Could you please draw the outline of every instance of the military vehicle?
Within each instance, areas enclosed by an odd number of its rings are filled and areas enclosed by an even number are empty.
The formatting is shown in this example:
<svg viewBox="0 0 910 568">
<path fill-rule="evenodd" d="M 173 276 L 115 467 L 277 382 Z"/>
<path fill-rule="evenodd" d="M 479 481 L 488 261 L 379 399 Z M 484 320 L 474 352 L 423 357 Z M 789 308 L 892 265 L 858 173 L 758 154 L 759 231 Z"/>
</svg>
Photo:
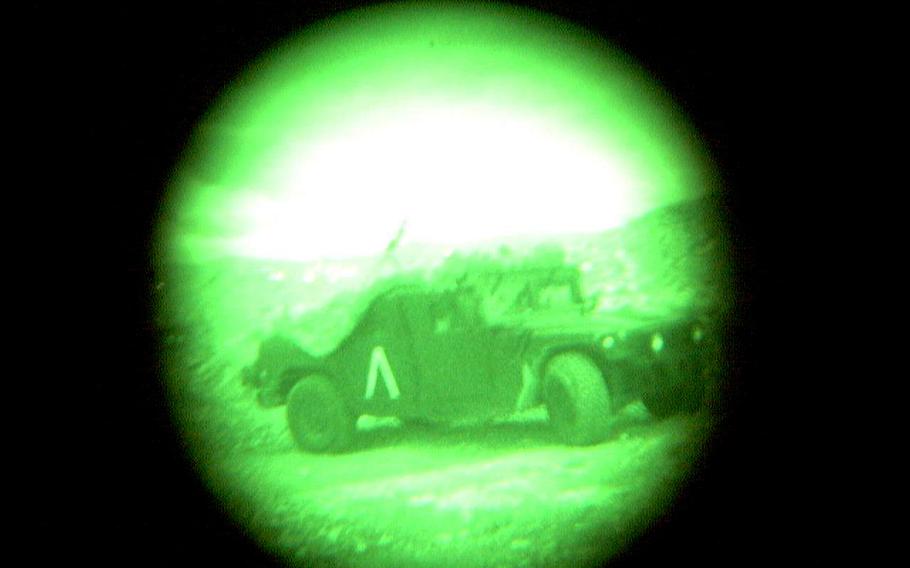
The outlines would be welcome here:
<svg viewBox="0 0 910 568">
<path fill-rule="evenodd" d="M 713 341 L 712 323 L 706 315 L 646 316 L 639 313 L 598 313 L 596 298 L 582 296 L 579 269 L 565 264 L 556 266 L 504 266 L 466 272 L 445 287 L 419 279 L 391 279 L 362 294 L 362 309 L 336 348 L 319 357 L 309 354 L 291 332 L 277 333 L 261 343 L 257 360 L 244 371 L 244 381 L 258 390 L 258 400 L 263 407 L 285 405 L 290 432 L 301 450 L 313 452 L 338 452 L 350 447 L 359 415 L 397 417 L 404 423 L 414 422 L 448 423 L 467 419 L 490 420 L 544 404 L 556 435 L 568 445 L 589 445 L 603 441 L 609 434 L 612 416 L 630 402 L 640 399 L 656 417 L 698 409 L 717 362 L 717 341 Z"/>
</svg>

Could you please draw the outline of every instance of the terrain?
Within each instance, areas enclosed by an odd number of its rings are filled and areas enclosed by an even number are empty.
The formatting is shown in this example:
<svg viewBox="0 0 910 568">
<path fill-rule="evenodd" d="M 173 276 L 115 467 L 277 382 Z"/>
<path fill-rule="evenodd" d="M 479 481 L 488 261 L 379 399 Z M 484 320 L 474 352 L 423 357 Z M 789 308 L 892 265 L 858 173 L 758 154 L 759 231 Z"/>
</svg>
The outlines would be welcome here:
<svg viewBox="0 0 910 568">
<path fill-rule="evenodd" d="M 232 516 L 271 554 L 299 565 L 386 566 L 540 566 L 593 564 L 616 555 L 665 513 L 709 437 L 719 409 L 710 401 L 700 413 L 655 420 L 638 401 L 616 411 L 610 437 L 601 445 L 573 448 L 556 443 L 549 429 L 543 407 L 490 424 L 459 424 L 447 426 L 402 426 L 396 419 L 361 416 L 355 450 L 341 455 L 308 455 L 297 450 L 290 439 L 282 409 L 264 410 L 256 405 L 253 391 L 240 383 L 241 369 L 255 359 L 258 342 L 278 326 L 319 315 L 320 329 L 346 329 L 353 314 L 337 298 L 354 295 L 378 277 L 402 271 L 429 270 L 466 251 L 402 244 L 392 257 L 297 262 L 228 258 L 193 264 L 172 261 L 160 266 L 152 289 L 158 308 L 157 326 L 174 421 L 204 479 Z M 723 314 L 728 306 L 730 271 L 718 200 L 711 197 L 656 210 L 618 229 L 591 235 L 568 235 L 558 241 L 567 261 L 582 270 L 586 293 L 600 295 L 600 310 L 668 314 L 702 307 Z M 477 246 L 472 251 L 500 255 L 527 255 L 542 243 L 519 239 Z M 336 338 L 322 331 L 311 338 L 314 348 L 329 349 Z"/>
</svg>

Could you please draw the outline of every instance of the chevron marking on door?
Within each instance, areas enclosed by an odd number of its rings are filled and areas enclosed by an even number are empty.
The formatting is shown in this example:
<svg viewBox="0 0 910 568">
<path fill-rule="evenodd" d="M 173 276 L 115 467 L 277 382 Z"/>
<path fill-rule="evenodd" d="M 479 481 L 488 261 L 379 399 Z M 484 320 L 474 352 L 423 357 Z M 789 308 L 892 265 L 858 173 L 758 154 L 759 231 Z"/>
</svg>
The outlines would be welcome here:
<svg viewBox="0 0 910 568">
<path fill-rule="evenodd" d="M 372 399 L 375 393 L 377 379 L 377 375 L 381 372 L 385 386 L 389 394 L 390 399 L 397 400 L 400 396 L 400 392 L 398 386 L 384 350 L 383 346 L 375 346 L 372 351 L 365 395 L 366 400 Z"/>
</svg>

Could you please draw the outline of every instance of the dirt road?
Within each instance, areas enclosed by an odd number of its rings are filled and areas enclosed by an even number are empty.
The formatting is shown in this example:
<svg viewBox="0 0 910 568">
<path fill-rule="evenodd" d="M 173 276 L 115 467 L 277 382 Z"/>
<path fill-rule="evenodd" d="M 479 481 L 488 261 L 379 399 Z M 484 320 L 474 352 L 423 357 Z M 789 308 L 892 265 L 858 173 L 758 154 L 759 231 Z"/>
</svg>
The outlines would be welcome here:
<svg viewBox="0 0 910 568">
<path fill-rule="evenodd" d="M 650 418 L 640 405 L 632 405 L 617 419 L 611 439 L 594 447 L 566 447 L 553 440 L 544 415 L 532 412 L 518 420 L 480 427 L 402 427 L 393 421 L 361 421 L 356 451 L 341 455 L 309 455 L 294 451 L 265 454 L 253 452 L 232 454 L 212 463 L 212 471 L 233 513 L 272 552 L 297 564 L 366 567 L 392 566 L 413 567 L 456 566 L 472 567 L 586 565 L 599 562 L 621 550 L 644 527 L 661 515 L 703 441 L 708 425 L 705 417 L 682 416 L 660 422 Z"/>
</svg>

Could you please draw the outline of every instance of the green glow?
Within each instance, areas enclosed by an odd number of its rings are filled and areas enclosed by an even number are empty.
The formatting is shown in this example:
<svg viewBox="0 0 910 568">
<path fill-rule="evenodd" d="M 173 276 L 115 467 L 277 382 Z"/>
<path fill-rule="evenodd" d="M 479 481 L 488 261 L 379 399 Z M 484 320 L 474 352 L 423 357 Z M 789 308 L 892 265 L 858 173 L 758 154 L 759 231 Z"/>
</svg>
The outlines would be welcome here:
<svg viewBox="0 0 910 568">
<path fill-rule="evenodd" d="M 660 88 L 622 55 L 579 29 L 537 13 L 509 8 L 417 4 L 358 11 L 310 28 L 276 47 L 229 87 L 200 125 L 173 177 L 159 225 L 156 294 L 175 417 L 212 490 L 264 547 L 295 565 L 317 556 L 354 566 L 434 566 L 444 557 L 457 566 L 586 565 L 612 557 L 660 516 L 711 428 L 708 349 L 718 341 L 728 289 L 724 238 L 712 200 L 716 178 L 697 138 Z M 427 301 L 378 305 L 378 292 L 406 282 Z M 301 390 L 282 378 L 314 358 L 323 366 Z M 349 418 L 344 436 L 305 437 L 323 426 Z M 658 367 L 672 388 L 662 392 L 649 382 Z M 341 403 L 324 393 L 339 390 Z"/>
<path fill-rule="evenodd" d="M 286 43 L 234 84 L 200 127 L 196 142 L 173 185 L 180 206 L 174 222 L 176 253 L 194 256 L 226 253 L 265 258 L 303 259 L 374 254 L 406 218 L 411 242 L 463 242 L 520 235 L 543 235 L 601 230 L 618 225 L 650 209 L 697 195 L 710 183 L 694 137 L 652 83 L 614 53 L 571 28 L 558 28 L 541 16 L 502 9 L 392 8 L 371 13 L 372 18 L 342 18 Z"/>
</svg>

